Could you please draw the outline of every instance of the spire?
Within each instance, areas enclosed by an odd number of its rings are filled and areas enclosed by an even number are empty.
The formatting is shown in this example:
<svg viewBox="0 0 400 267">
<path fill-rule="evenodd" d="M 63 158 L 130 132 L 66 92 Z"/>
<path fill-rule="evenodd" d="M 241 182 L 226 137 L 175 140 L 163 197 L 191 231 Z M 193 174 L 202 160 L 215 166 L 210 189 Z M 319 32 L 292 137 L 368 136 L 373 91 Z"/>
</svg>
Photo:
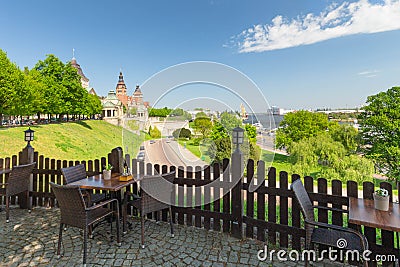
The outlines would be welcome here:
<svg viewBox="0 0 400 267">
<path fill-rule="evenodd" d="M 120 71 L 119 78 L 119 82 L 124 82 L 122 71 Z"/>
<path fill-rule="evenodd" d="M 72 52 L 72 56 L 73 54 L 72 60 L 76 60 L 75 57 L 75 50 L 73 47 Z"/>
</svg>

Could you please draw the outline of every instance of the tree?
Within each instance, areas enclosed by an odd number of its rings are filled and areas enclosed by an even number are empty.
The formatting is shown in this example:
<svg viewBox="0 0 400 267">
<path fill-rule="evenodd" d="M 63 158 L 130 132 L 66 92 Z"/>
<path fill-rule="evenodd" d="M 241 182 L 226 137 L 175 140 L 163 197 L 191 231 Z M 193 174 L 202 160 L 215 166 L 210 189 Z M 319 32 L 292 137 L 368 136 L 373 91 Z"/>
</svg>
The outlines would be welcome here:
<svg viewBox="0 0 400 267">
<path fill-rule="evenodd" d="M 194 120 L 194 125 L 195 129 L 201 133 L 203 138 L 206 138 L 208 134 L 211 130 L 212 126 L 212 122 L 211 122 L 210 118 L 206 117 L 199 117 Z"/>
<path fill-rule="evenodd" d="M 230 158 L 231 156 L 231 138 L 229 137 L 224 137 L 226 138 L 222 138 L 214 140 L 209 147 L 208 151 L 208 155 L 209 153 L 211 159 L 214 159 L 214 163 L 215 162 L 221 163 L 224 158 Z"/>
<path fill-rule="evenodd" d="M 166 107 L 160 109 L 156 108 L 151 108 L 149 112 L 149 117 L 166 117 L 171 113 L 171 109 L 169 109 Z"/>
<path fill-rule="evenodd" d="M 152 129 L 151 126 L 149 130 L 149 135 L 153 138 L 159 138 L 161 137 L 161 133 L 155 125 Z"/>
<path fill-rule="evenodd" d="M 400 149 L 399 145 L 400 139 L 400 87 L 393 87 L 385 92 L 381 92 L 375 95 L 368 96 L 366 104 L 363 108 L 365 112 L 360 114 L 359 118 L 360 122 L 360 126 L 362 149 L 366 156 L 374 161 L 375 165 L 380 172 L 384 173 L 390 178 L 400 180 Z"/>
<path fill-rule="evenodd" d="M 220 117 L 220 121 L 223 126 L 226 130 L 228 134 L 231 134 L 234 128 L 242 125 L 242 122 L 237 115 L 230 113 L 226 112 L 221 113 Z"/>
<path fill-rule="evenodd" d="M 191 137 L 191 131 L 189 129 L 183 128 L 179 128 L 181 129 L 177 129 L 173 131 L 172 135 L 177 139 L 181 138 L 190 139 Z"/>
<path fill-rule="evenodd" d="M 3 119 L 3 114 L 16 115 L 10 113 L 15 113 L 18 106 L 18 104 L 22 104 L 19 97 L 23 96 L 24 83 L 24 79 L 23 74 L 19 69 L 16 64 L 12 63 L 8 58 L 6 53 L 0 49 L 0 124 Z"/>
<path fill-rule="evenodd" d="M 198 118 L 205 118 L 203 117 L 208 118 L 207 114 L 205 112 L 201 111 L 197 113 L 196 113 L 195 117 Z"/>
<path fill-rule="evenodd" d="M 355 153 L 356 150 L 358 145 L 358 133 L 356 129 L 352 125 L 346 124 L 342 124 L 334 123 L 329 126 L 329 133 L 333 139 L 333 140 L 341 143 L 344 147 L 348 153 Z"/>
<path fill-rule="evenodd" d="M 248 138 L 250 142 L 256 143 L 257 132 L 257 128 L 255 126 L 248 124 L 246 124 L 245 127 L 245 131 Z"/>
<path fill-rule="evenodd" d="M 215 121 L 210 134 L 210 138 L 213 140 L 215 140 L 223 138 L 229 137 L 229 136 L 226 130 L 220 122 L 216 121 Z"/>
<path fill-rule="evenodd" d="M 276 139 L 276 146 L 281 149 L 285 148 L 290 152 L 290 147 L 293 142 L 297 142 L 303 139 L 315 136 L 327 130 L 329 125 L 328 118 L 325 114 L 306 111 L 297 111 L 299 112 L 290 113 L 286 114 L 284 118 L 280 124 L 280 128 L 277 130 Z"/>
<path fill-rule="evenodd" d="M 344 182 L 350 180 L 354 180 L 360 183 L 364 181 L 371 181 L 374 170 L 372 162 L 358 155 L 347 155 L 347 152 L 344 146 L 340 142 L 334 141 L 328 133 L 322 133 L 318 135 L 292 143 L 291 152 L 289 159 L 292 164 L 292 171 L 304 175 L 309 175 L 314 171 L 319 170 L 319 174 L 329 180 L 338 179 Z"/>
</svg>

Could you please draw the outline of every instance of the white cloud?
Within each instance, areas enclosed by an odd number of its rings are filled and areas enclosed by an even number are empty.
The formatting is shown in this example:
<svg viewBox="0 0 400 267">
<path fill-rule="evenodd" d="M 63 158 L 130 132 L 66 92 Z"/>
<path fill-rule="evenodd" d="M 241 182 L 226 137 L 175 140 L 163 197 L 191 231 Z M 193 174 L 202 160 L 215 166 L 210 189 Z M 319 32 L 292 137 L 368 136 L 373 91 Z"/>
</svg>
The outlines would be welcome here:
<svg viewBox="0 0 400 267">
<path fill-rule="evenodd" d="M 364 71 L 357 73 L 357 75 L 365 77 L 370 78 L 378 76 L 378 73 L 382 72 L 379 70 L 367 70 L 369 71 Z"/>
<path fill-rule="evenodd" d="M 262 25 L 256 25 L 231 38 L 241 53 L 252 52 L 260 52 L 288 48 L 303 45 L 307 45 L 343 36 L 366 33 L 375 33 L 400 29 L 400 0 L 386 0 L 380 3 L 373 4 L 366 0 L 360 0 L 352 3 L 346 2 L 339 5 L 333 4 L 317 15 L 310 13 L 304 16 L 289 20 L 280 15 L 276 16 L 270 24 Z"/>
</svg>

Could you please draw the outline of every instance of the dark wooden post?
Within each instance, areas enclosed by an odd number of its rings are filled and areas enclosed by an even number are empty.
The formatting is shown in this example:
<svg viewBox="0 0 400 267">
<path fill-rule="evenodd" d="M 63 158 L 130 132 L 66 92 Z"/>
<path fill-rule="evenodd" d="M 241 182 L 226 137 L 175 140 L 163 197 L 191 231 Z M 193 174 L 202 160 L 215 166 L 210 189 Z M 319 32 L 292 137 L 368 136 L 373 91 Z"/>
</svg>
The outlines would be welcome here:
<svg viewBox="0 0 400 267">
<path fill-rule="evenodd" d="M 34 162 L 34 148 L 30 146 L 26 146 L 20 153 L 19 151 L 19 164 L 22 165 L 29 164 Z M 27 202 L 31 200 L 30 199 L 26 199 L 26 194 L 22 193 L 18 195 L 18 200 L 20 207 L 25 209 L 29 207 Z M 32 192 L 33 190 L 33 174 L 30 175 L 30 180 L 29 191 Z"/>
<path fill-rule="evenodd" d="M 238 148 L 232 155 L 232 163 L 231 167 L 232 173 L 232 180 L 235 185 L 232 190 L 232 213 L 233 217 L 232 224 L 232 236 L 236 238 L 242 239 L 243 209 L 242 185 L 243 161 L 243 157 L 241 152 Z"/>
</svg>

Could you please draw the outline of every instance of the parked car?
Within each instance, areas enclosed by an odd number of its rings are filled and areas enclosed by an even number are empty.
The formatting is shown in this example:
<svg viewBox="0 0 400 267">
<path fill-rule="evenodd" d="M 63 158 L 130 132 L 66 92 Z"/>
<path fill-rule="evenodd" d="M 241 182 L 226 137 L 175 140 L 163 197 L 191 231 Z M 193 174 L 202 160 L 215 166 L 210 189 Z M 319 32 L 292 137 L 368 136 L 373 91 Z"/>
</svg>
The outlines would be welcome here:
<svg viewBox="0 0 400 267">
<path fill-rule="evenodd" d="M 150 144 L 154 144 L 155 142 L 155 140 L 150 140 Z"/>
<path fill-rule="evenodd" d="M 137 158 L 138 161 L 144 161 L 145 159 L 145 153 L 142 151 L 138 153 Z"/>
<path fill-rule="evenodd" d="M 146 150 L 145 149 L 145 147 L 144 146 L 140 146 L 140 151 Z"/>
</svg>

